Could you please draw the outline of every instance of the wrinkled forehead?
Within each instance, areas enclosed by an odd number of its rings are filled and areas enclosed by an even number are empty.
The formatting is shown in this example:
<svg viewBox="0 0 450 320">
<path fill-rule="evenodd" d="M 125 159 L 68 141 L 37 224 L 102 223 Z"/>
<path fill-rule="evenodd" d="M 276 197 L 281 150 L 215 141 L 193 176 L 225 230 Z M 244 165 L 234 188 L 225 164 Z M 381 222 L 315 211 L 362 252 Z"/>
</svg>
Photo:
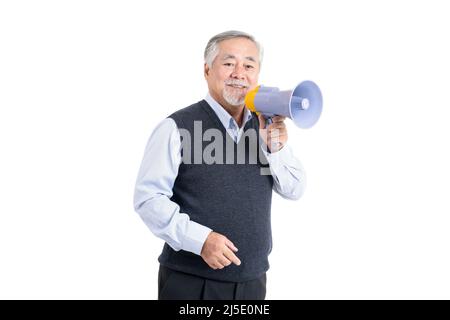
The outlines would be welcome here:
<svg viewBox="0 0 450 320">
<path fill-rule="evenodd" d="M 259 53 L 258 49 L 256 45 L 253 41 L 243 38 L 238 38 L 236 39 L 224 40 L 218 44 L 218 58 L 222 60 L 233 59 L 244 59 L 253 62 L 259 62 Z"/>
</svg>

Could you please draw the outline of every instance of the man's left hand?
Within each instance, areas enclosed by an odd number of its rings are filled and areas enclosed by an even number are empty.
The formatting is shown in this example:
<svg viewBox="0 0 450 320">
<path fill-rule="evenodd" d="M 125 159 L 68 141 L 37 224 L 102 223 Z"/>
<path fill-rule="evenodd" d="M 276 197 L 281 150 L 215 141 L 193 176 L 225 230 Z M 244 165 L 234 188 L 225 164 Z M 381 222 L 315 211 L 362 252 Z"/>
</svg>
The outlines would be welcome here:
<svg viewBox="0 0 450 320">
<path fill-rule="evenodd" d="M 286 143 L 288 139 L 288 135 L 286 125 L 284 122 L 287 117 L 281 116 L 276 116 L 272 117 L 272 123 L 266 127 L 266 119 L 260 114 L 258 115 L 259 125 L 259 133 L 262 139 L 267 146 L 270 152 L 273 153 L 281 150 Z"/>
</svg>

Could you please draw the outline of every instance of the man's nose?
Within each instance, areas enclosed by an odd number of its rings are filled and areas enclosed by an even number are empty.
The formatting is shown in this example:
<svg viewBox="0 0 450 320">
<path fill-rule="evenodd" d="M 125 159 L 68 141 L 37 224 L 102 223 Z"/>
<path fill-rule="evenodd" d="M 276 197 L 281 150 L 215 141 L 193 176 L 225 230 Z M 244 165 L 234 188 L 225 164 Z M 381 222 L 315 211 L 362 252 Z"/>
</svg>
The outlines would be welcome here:
<svg viewBox="0 0 450 320">
<path fill-rule="evenodd" d="M 237 65 L 236 65 L 231 75 L 231 77 L 238 79 L 242 79 L 241 80 L 245 79 L 245 70 L 243 66 Z"/>
</svg>

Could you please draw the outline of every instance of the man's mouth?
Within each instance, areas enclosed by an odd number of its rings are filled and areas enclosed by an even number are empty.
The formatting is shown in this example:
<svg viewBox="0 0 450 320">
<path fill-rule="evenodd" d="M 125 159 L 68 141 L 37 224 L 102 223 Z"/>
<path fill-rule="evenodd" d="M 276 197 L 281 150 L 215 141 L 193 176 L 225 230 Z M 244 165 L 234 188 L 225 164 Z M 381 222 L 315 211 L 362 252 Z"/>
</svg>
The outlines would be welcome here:
<svg viewBox="0 0 450 320">
<path fill-rule="evenodd" d="M 246 89 L 249 87 L 242 85 L 234 85 L 229 84 L 226 86 L 228 86 L 235 88 L 242 89 Z"/>
</svg>

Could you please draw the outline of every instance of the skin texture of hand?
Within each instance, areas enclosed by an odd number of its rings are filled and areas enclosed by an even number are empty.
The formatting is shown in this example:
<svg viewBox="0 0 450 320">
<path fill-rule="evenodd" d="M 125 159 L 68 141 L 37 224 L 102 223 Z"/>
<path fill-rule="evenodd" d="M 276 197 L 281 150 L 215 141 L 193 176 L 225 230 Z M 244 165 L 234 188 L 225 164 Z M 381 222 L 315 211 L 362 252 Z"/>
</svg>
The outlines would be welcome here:
<svg viewBox="0 0 450 320">
<path fill-rule="evenodd" d="M 235 254 L 238 250 L 231 241 L 224 236 L 220 234 L 215 232 L 211 232 L 208 236 L 204 244 L 201 252 L 201 256 L 208 265 L 214 270 L 218 269 L 222 269 L 227 266 L 233 263 L 239 266 L 241 262 Z"/>
<path fill-rule="evenodd" d="M 260 113 L 258 116 L 260 131 L 259 129 L 259 133 L 262 139 L 267 146 L 271 153 L 274 153 L 282 149 L 286 143 L 288 139 L 288 135 L 286 125 L 284 122 L 287 117 L 280 116 L 276 116 L 272 118 L 273 123 L 266 127 L 266 120 Z"/>
</svg>

